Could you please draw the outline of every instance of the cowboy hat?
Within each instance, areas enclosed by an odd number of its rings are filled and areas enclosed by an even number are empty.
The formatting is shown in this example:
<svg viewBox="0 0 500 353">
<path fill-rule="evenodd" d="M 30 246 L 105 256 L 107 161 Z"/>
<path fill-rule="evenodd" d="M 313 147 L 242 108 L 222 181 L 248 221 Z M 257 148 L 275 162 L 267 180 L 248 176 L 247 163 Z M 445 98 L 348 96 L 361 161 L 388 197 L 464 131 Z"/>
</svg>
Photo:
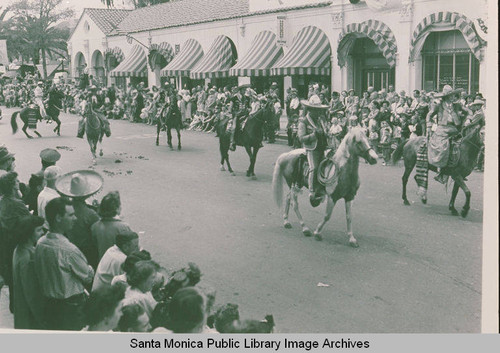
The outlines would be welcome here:
<svg viewBox="0 0 500 353">
<path fill-rule="evenodd" d="M 321 103 L 321 99 L 317 95 L 313 95 L 308 99 L 310 100 L 301 100 L 301 104 L 310 109 L 312 108 L 315 109 L 328 109 L 329 107 L 328 105 L 324 105 Z"/>
<path fill-rule="evenodd" d="M 100 191 L 103 185 L 103 179 L 101 175 L 94 171 L 90 170 L 78 170 L 62 175 L 56 180 L 55 187 L 58 193 L 64 196 L 75 198 L 87 198 Z"/>
<path fill-rule="evenodd" d="M 46 148 L 40 152 L 40 157 L 42 161 L 50 163 L 55 163 L 59 160 L 61 156 L 59 152 L 57 150 L 50 148 Z"/>
<path fill-rule="evenodd" d="M 438 98 L 447 97 L 447 96 L 459 93 L 461 91 L 458 89 L 454 90 L 451 86 L 447 85 L 446 84 L 443 88 L 442 92 L 435 94 L 434 97 Z"/>
<path fill-rule="evenodd" d="M 475 99 L 471 104 L 470 102 L 469 106 L 478 105 L 483 105 L 486 103 L 482 100 L 480 99 Z"/>
</svg>

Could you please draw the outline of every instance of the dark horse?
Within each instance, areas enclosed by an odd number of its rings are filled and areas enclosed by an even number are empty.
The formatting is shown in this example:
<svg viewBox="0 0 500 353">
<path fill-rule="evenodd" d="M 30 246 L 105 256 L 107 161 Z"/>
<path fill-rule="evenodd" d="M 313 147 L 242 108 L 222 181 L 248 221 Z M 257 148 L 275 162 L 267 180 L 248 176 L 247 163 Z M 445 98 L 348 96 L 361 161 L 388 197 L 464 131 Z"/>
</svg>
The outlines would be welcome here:
<svg viewBox="0 0 500 353">
<path fill-rule="evenodd" d="M 105 134 L 105 128 L 102 121 L 92 109 L 91 104 L 84 101 L 83 110 L 83 115 L 86 119 L 85 124 L 85 132 L 90 148 L 93 158 L 93 164 L 96 164 L 96 158 L 97 144 L 100 143 L 102 144 L 103 137 Z M 101 147 L 99 155 L 101 156 L 104 154 Z"/>
<path fill-rule="evenodd" d="M 465 127 L 462 132 L 463 138 L 460 144 L 459 149 L 460 156 L 458 161 L 454 167 L 447 167 L 443 169 L 443 173 L 450 176 L 454 181 L 452 194 L 449 205 L 449 209 L 453 215 L 458 215 L 458 211 L 455 208 L 455 201 L 459 187 L 463 190 L 466 196 L 466 200 L 461 213 L 461 217 L 466 217 L 470 208 L 470 203 L 471 193 L 466 185 L 464 180 L 472 171 L 476 165 L 477 159 L 483 145 L 483 138 L 481 134 L 483 121 L 480 121 Z M 405 205 L 410 205 L 407 196 L 406 189 L 408 180 L 411 173 L 417 162 L 417 153 L 426 140 L 426 136 L 421 136 L 409 140 L 402 150 L 405 168 L 402 180 L 402 198 Z M 420 195 L 423 203 L 426 203 L 427 199 L 426 190 Z M 397 154 L 393 154 L 393 162 L 397 162 L 401 156 L 401 153 Z M 423 172 L 428 173 L 428 170 L 437 171 L 434 166 L 428 165 L 427 169 Z"/>
<path fill-rule="evenodd" d="M 248 117 L 242 130 L 235 133 L 235 141 L 237 145 L 245 148 L 250 160 L 250 164 L 246 173 L 246 177 L 252 177 L 252 179 L 256 179 L 254 169 L 258 152 L 262 145 L 264 124 L 272 119 L 274 113 L 274 109 L 271 103 L 267 103 L 255 113 Z M 223 152 L 221 148 L 221 155 L 227 154 L 225 147 Z"/>
<path fill-rule="evenodd" d="M 159 117 L 157 123 L 157 132 L 156 145 L 159 146 L 159 135 L 162 130 L 166 130 L 167 134 L 167 143 L 171 150 L 173 150 L 171 129 L 173 128 L 176 130 L 178 139 L 178 150 L 181 150 L 181 137 L 180 130 L 183 128 L 181 112 L 180 111 L 177 104 L 177 98 L 173 94 L 170 98 L 170 104 L 165 104 L 161 111 L 160 110 Z"/>
<path fill-rule="evenodd" d="M 47 115 L 50 119 L 48 121 L 52 120 L 56 122 L 56 127 L 52 130 L 60 137 L 60 130 L 61 122 L 59 119 L 59 115 L 62 108 L 62 99 L 64 98 L 64 94 L 59 91 L 54 91 L 49 93 L 49 98 L 46 110 Z M 11 124 L 14 135 L 17 131 L 18 127 L 16 120 L 18 113 L 24 124 L 22 130 L 29 139 L 33 137 L 29 134 L 28 134 L 27 130 L 29 123 L 29 118 L 31 117 L 37 121 L 41 121 L 42 119 L 39 111 L 39 107 L 35 105 L 29 105 L 21 110 L 13 113 L 11 119 Z M 40 133 L 38 133 L 35 128 L 34 132 L 37 136 L 41 137 Z"/>
<path fill-rule="evenodd" d="M 314 235 L 317 240 L 322 240 L 321 231 L 331 216 L 336 202 L 341 199 L 345 200 L 347 231 L 349 238 L 349 244 L 354 247 L 358 247 L 357 241 L 353 235 L 352 228 L 351 204 L 360 185 L 358 170 L 360 157 L 372 165 L 377 163 L 377 155 L 371 147 L 365 134 L 361 128 L 355 127 L 345 136 L 332 158 L 334 174 L 325 188 L 327 201 L 326 214 L 315 230 Z M 307 176 L 303 172 L 308 169 L 300 162 L 305 160 L 305 149 L 297 149 L 280 155 L 277 160 L 274 169 L 272 185 L 275 202 L 281 207 L 283 199 L 283 178 L 290 189 L 287 195 L 283 218 L 285 228 L 291 228 L 288 217 L 291 202 L 301 225 L 303 234 L 307 236 L 312 236 L 311 230 L 305 224 L 299 211 L 297 195 L 302 187 L 307 187 Z"/>
</svg>

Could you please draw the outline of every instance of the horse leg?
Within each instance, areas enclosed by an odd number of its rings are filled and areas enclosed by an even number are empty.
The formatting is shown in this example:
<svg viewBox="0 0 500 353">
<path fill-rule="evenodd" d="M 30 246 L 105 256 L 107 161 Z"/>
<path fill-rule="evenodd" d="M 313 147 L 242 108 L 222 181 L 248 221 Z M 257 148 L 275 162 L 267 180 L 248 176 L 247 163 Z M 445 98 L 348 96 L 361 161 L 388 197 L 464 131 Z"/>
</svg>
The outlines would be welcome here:
<svg viewBox="0 0 500 353">
<path fill-rule="evenodd" d="M 33 138 L 27 131 L 28 125 L 29 124 L 25 123 L 22 129 L 22 130 L 25 134 L 27 137 L 27 138 L 31 139 Z"/>
<path fill-rule="evenodd" d="M 171 150 L 173 150 L 172 142 L 172 138 L 171 129 L 168 125 L 167 127 L 167 143 Z"/>
<path fill-rule="evenodd" d="M 351 212 L 352 200 L 350 201 L 345 201 L 346 216 L 347 228 L 347 233 L 349 237 L 349 242 L 350 246 L 357 248 L 359 246 L 356 239 L 355 238 L 352 231 L 352 214 Z"/>
<path fill-rule="evenodd" d="M 245 148 L 246 151 L 248 155 L 250 160 L 250 164 L 248 170 L 247 168 L 246 176 L 249 177 L 251 176 L 251 172 L 252 158 L 252 151 L 250 146 L 246 145 Z"/>
<path fill-rule="evenodd" d="M 178 150 L 181 150 L 181 139 L 180 128 L 178 127 L 176 127 L 177 134 L 178 140 Z"/>
<path fill-rule="evenodd" d="M 254 172 L 254 169 L 256 161 L 257 156 L 259 149 L 258 147 L 254 147 L 251 161 L 251 175 L 253 180 L 256 180 L 256 176 Z"/>
<path fill-rule="evenodd" d="M 160 125 L 160 121 L 158 121 L 157 124 L 157 133 L 156 142 L 156 146 L 159 146 L 159 137 L 161 128 Z"/>
<path fill-rule="evenodd" d="M 460 188 L 464 191 L 466 198 L 466 200 L 461 212 L 461 216 L 464 218 L 467 216 L 470 209 L 470 203 L 471 193 L 464 181 L 462 176 L 458 176 L 455 178 L 455 182 L 458 183 Z"/>
<path fill-rule="evenodd" d="M 312 236 L 312 233 L 310 229 L 306 226 L 301 214 L 299 210 L 297 194 L 298 190 L 295 190 L 291 191 L 293 206 L 294 211 L 297 217 L 302 228 L 302 232 L 306 237 Z M 294 185 L 292 188 L 295 187 Z"/>
<path fill-rule="evenodd" d="M 40 133 L 38 131 L 34 130 L 34 132 L 38 137 L 42 137 Z"/>
<path fill-rule="evenodd" d="M 322 236 L 321 234 L 322 230 L 326 223 L 330 220 L 335 204 L 336 204 L 330 196 L 327 196 L 327 203 L 325 215 L 323 219 L 317 227 L 315 231 L 314 230 L 314 235 L 316 240 L 320 241 L 322 240 Z"/>
<path fill-rule="evenodd" d="M 229 173 L 233 176 L 235 176 L 235 174 L 231 167 L 229 160 L 229 155 L 227 151 L 226 150 L 226 154 L 225 158 Z"/>
<path fill-rule="evenodd" d="M 455 208 L 455 203 L 456 197 L 458 193 L 459 188 L 459 184 L 455 181 L 453 187 L 452 193 L 449 205 L 449 209 L 454 216 L 458 216 L 458 212 Z"/>
<path fill-rule="evenodd" d="M 410 204 L 407 198 L 407 184 L 411 173 L 413 168 L 409 168 L 405 166 L 405 170 L 402 179 L 402 200 L 403 198 L 404 205 L 409 206 Z"/>
</svg>

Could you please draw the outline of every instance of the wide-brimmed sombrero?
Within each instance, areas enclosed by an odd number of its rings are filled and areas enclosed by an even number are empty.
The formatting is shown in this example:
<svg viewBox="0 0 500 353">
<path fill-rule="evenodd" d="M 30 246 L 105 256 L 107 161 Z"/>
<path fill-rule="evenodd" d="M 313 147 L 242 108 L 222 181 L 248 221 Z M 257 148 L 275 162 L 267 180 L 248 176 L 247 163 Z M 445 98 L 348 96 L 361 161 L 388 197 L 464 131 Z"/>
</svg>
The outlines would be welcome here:
<svg viewBox="0 0 500 353">
<path fill-rule="evenodd" d="M 58 193 L 64 196 L 75 198 L 87 198 L 100 191 L 103 185 L 103 177 L 98 173 L 91 170 L 78 170 L 62 175 L 56 180 L 55 187 Z"/>
<path fill-rule="evenodd" d="M 310 100 L 301 100 L 301 104 L 306 107 L 310 109 L 327 109 L 330 107 L 327 105 L 325 105 L 321 103 L 321 100 L 318 95 L 313 95 L 308 99 Z"/>
<path fill-rule="evenodd" d="M 446 84 L 443 88 L 442 92 L 438 93 L 434 95 L 435 98 L 439 98 L 446 97 L 451 95 L 460 93 L 462 91 L 459 89 L 454 90 L 451 86 L 447 85 Z"/>
</svg>

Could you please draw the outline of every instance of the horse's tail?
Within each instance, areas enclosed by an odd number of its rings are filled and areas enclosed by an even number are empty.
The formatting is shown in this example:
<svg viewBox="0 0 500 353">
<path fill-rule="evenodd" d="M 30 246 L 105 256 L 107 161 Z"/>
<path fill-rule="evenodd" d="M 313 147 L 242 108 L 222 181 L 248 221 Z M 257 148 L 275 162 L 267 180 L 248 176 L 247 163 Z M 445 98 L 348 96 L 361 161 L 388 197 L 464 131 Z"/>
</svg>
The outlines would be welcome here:
<svg viewBox="0 0 500 353">
<path fill-rule="evenodd" d="M 13 133 L 14 134 L 18 131 L 18 127 L 16 119 L 18 114 L 19 114 L 19 111 L 17 111 L 13 113 L 11 117 L 11 125 Z"/>
<path fill-rule="evenodd" d="M 401 158 L 403 154 L 405 144 L 406 145 L 408 141 L 409 140 L 406 140 L 398 145 L 396 149 L 394 151 L 392 155 L 392 163 L 395 165 Z"/>
</svg>

